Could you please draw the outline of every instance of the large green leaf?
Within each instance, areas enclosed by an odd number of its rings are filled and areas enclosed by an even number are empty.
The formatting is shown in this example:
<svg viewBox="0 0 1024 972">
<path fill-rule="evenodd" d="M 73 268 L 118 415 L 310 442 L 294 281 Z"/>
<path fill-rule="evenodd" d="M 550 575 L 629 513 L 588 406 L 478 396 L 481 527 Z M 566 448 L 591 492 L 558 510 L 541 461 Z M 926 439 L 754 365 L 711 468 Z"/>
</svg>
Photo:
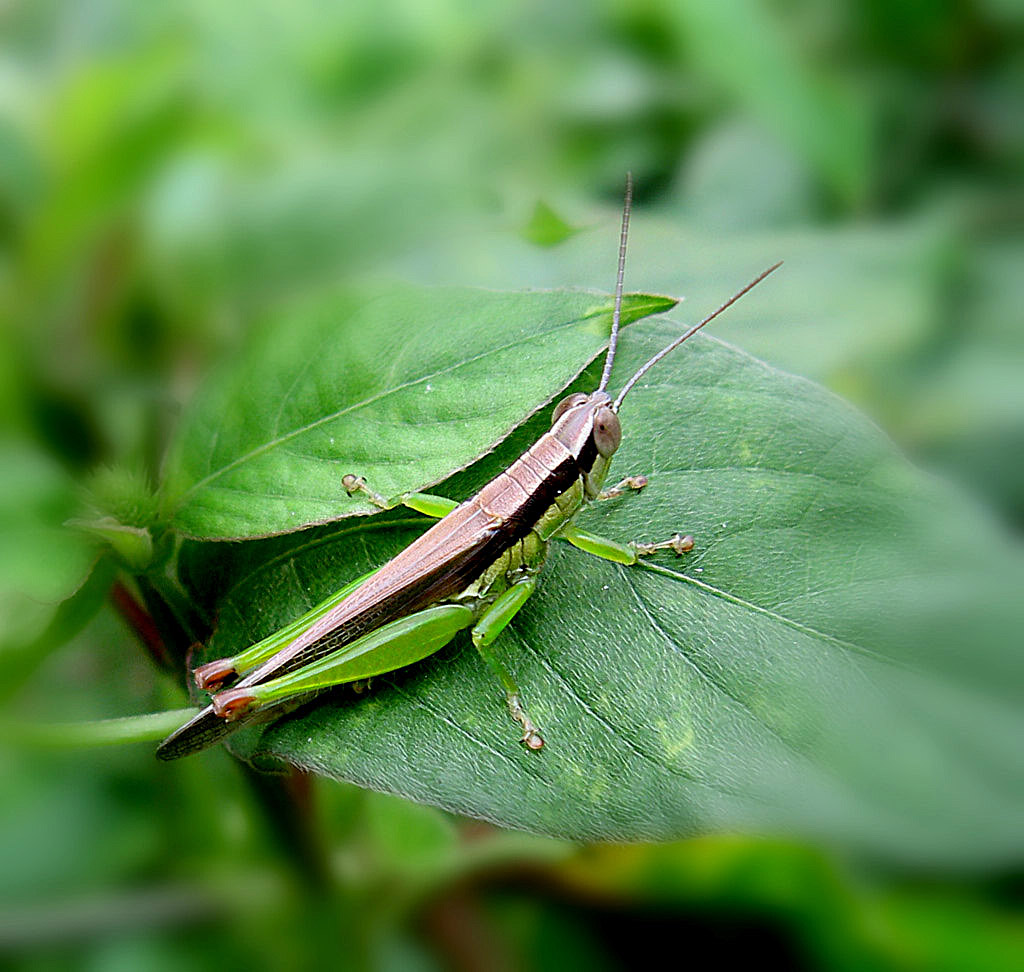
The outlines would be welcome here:
<svg viewBox="0 0 1024 972">
<path fill-rule="evenodd" d="M 495 681 L 464 638 L 419 666 L 376 680 L 370 695 L 359 698 L 340 691 L 234 744 L 249 755 L 280 758 L 312 770 L 520 828 L 575 838 L 648 839 L 734 829 L 789 831 L 900 858 L 978 864 L 1021 854 L 1024 763 L 1019 743 L 1024 733 L 1024 662 L 1018 650 L 1024 561 L 980 511 L 908 464 L 877 428 L 822 388 L 779 372 L 711 338 L 698 338 L 663 363 L 634 391 L 621 410 L 624 439 L 613 473 L 648 473 L 647 490 L 586 509 L 582 525 L 616 539 L 660 539 L 681 528 L 696 535 L 696 549 L 683 560 L 664 553 L 642 567 L 617 567 L 556 542 L 537 594 L 498 641 L 549 744 L 540 754 L 522 749 Z M 272 540 L 234 545 L 194 544 L 183 559 L 185 580 L 219 615 L 211 653 L 229 653 L 291 619 L 346 580 L 390 556 L 424 527 L 395 511 Z M 627 331 L 617 373 L 621 376 L 678 332 L 679 325 L 652 320 Z M 493 456 L 443 485 L 462 498 L 546 424 L 540 415 Z"/>
<path fill-rule="evenodd" d="M 301 311 L 290 310 L 268 323 L 246 354 L 212 381 L 186 419 L 168 464 L 164 493 L 165 512 L 179 531 L 200 538 L 235 538 L 277 534 L 367 511 L 367 502 L 347 496 L 341 479 L 349 471 L 363 476 L 385 497 L 435 483 L 478 458 L 574 378 L 605 346 L 610 325 L 611 299 L 597 294 L 563 291 L 511 294 L 477 290 L 394 286 L 376 291 L 335 295 Z M 622 305 L 624 322 L 674 307 L 673 299 L 629 294 Z"/>
<path fill-rule="evenodd" d="M 760 271 L 780 259 L 785 267 L 758 288 L 756 299 L 741 302 L 714 324 L 715 335 L 734 341 L 769 362 L 829 385 L 835 390 L 875 388 L 864 376 L 902 359 L 930 338 L 947 300 L 949 231 L 934 221 L 821 229 L 794 227 L 724 233 L 717 227 L 695 226 L 689 212 L 662 210 L 659 216 L 642 210 L 632 216 L 627 271 L 631 289 L 683 295 L 688 316 L 701 318 Z M 608 243 L 619 217 L 611 209 L 593 217 L 593 223 L 554 248 L 535 247 L 497 227 L 451 237 L 432 249 L 424 247 L 402 270 L 423 280 L 466 283 L 502 289 L 544 286 L 610 287 L 612 268 Z"/>
<path fill-rule="evenodd" d="M 758 0 L 693 0 L 688 3 L 668 6 L 676 28 L 701 73 L 728 92 L 815 167 L 823 181 L 847 204 L 862 200 L 870 179 L 870 118 L 864 93 L 817 74 L 806 61 L 805 46 L 794 42 Z M 729 58 L 720 57 L 722 50 L 729 50 Z"/>
</svg>

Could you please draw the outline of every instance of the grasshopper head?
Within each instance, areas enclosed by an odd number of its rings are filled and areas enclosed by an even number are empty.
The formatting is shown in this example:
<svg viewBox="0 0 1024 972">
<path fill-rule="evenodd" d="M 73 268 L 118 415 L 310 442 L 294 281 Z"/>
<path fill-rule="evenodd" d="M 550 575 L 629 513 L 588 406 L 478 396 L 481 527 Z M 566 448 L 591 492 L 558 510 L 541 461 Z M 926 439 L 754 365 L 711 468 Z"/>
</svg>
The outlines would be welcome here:
<svg viewBox="0 0 1024 972">
<path fill-rule="evenodd" d="M 611 398 L 605 391 L 596 391 L 590 394 L 574 393 L 561 400 L 553 412 L 551 435 L 569 450 L 586 476 L 587 492 L 590 496 L 596 495 L 604 481 L 610 461 L 621 442 L 621 427 Z"/>
</svg>

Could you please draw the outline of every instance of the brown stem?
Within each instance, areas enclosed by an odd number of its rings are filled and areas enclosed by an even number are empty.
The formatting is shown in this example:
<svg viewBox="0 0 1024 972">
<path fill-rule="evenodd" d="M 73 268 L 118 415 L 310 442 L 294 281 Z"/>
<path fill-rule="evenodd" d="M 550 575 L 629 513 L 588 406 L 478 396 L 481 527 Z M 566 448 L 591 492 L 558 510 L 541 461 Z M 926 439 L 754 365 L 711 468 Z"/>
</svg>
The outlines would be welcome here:
<svg viewBox="0 0 1024 972">
<path fill-rule="evenodd" d="M 123 581 L 118 580 L 112 585 L 110 596 L 115 608 L 136 635 L 156 665 L 163 670 L 171 670 L 172 662 L 163 638 L 153 618 Z"/>
</svg>

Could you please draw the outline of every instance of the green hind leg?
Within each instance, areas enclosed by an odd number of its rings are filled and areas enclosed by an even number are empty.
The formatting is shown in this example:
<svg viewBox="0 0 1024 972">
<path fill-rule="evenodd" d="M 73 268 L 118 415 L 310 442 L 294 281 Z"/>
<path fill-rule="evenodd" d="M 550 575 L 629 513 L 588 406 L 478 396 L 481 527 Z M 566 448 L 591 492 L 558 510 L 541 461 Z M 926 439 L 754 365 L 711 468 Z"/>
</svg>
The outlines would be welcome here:
<svg viewBox="0 0 1024 972">
<path fill-rule="evenodd" d="M 351 582 L 288 625 L 234 656 L 213 660 L 193 670 L 193 675 L 197 686 L 202 690 L 214 691 L 231 678 L 243 676 L 255 669 L 335 607 L 357 588 L 377 572 L 377 568 Z"/>
<path fill-rule="evenodd" d="M 428 608 L 392 622 L 293 672 L 258 684 L 227 689 L 213 696 L 212 705 L 216 714 L 229 721 L 274 702 L 278 702 L 337 685 L 365 680 L 415 663 L 438 651 L 460 631 L 473 623 L 473 611 L 464 605 L 446 604 Z"/>
</svg>

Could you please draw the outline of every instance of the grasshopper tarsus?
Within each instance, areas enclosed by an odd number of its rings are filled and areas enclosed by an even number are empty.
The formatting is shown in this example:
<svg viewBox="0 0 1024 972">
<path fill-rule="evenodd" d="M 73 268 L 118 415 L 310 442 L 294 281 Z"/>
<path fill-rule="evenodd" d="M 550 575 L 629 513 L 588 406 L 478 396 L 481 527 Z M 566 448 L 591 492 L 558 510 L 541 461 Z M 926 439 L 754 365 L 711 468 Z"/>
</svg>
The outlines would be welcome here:
<svg viewBox="0 0 1024 972">
<path fill-rule="evenodd" d="M 537 727 L 531 720 L 523 707 L 518 694 L 510 693 L 507 697 L 508 708 L 513 719 L 520 724 L 523 730 L 521 741 L 530 751 L 538 751 L 546 744 Z"/>
<path fill-rule="evenodd" d="M 693 550 L 695 545 L 695 538 L 691 535 L 682 535 L 678 533 L 668 540 L 655 543 L 631 542 L 629 546 L 634 550 L 638 557 L 649 556 L 660 550 L 671 549 L 678 557 Z"/>
<path fill-rule="evenodd" d="M 531 751 L 539 751 L 546 745 L 544 740 L 536 729 L 525 730 L 521 742 Z"/>
<path fill-rule="evenodd" d="M 628 491 L 634 491 L 638 492 L 648 485 L 648 477 L 644 475 L 626 477 L 614 486 L 600 492 L 597 497 L 600 501 L 619 497 Z"/>
<path fill-rule="evenodd" d="M 365 478 L 354 474 L 347 474 L 342 477 L 342 485 L 350 497 L 361 492 L 369 502 L 383 510 L 391 509 L 395 505 L 386 498 L 369 487 Z"/>
</svg>

